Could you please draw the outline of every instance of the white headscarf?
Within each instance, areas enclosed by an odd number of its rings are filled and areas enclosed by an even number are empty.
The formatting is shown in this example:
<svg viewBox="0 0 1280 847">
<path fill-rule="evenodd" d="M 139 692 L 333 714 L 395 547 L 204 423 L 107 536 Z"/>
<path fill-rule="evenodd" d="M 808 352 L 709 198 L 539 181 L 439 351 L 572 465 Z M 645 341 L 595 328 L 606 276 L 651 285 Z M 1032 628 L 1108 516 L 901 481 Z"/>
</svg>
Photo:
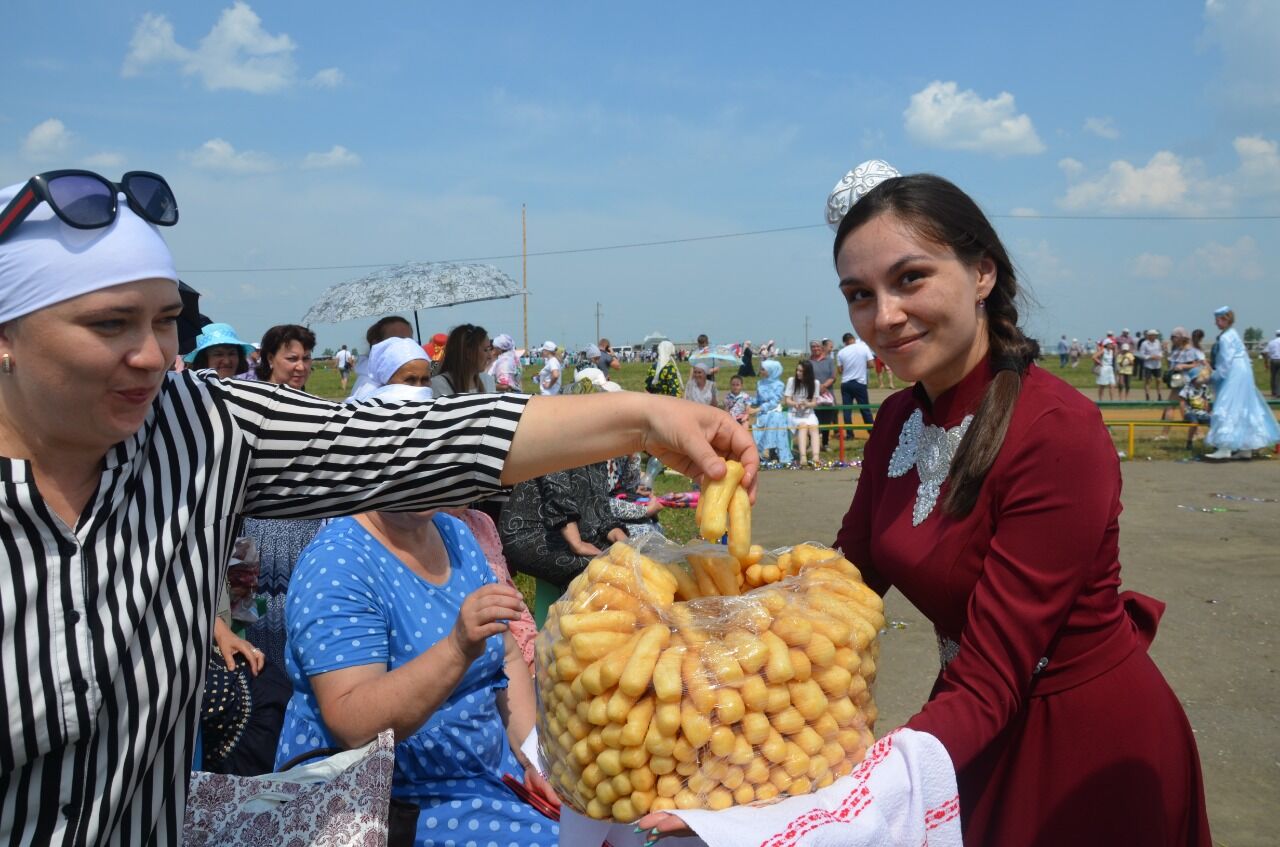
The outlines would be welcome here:
<svg viewBox="0 0 1280 847">
<path fill-rule="evenodd" d="M 603 387 L 606 381 L 604 373 L 598 367 L 584 367 L 576 370 L 574 380 L 575 382 L 586 379 L 591 381 L 591 383 L 597 387 Z"/>
<path fill-rule="evenodd" d="M 495 348 L 501 351 L 509 351 L 514 349 L 514 339 L 508 334 L 503 333 L 493 338 L 491 342 Z"/>
<path fill-rule="evenodd" d="M 673 360 L 676 352 L 674 344 L 670 341 L 663 341 L 658 344 L 657 351 L 657 359 L 655 363 L 655 374 L 660 375 L 663 369 L 668 363 L 672 363 L 677 376 L 678 384 L 683 388 L 683 380 L 678 366 L 673 364 Z"/>
<path fill-rule="evenodd" d="M 380 386 L 370 394 L 365 401 L 381 401 L 385 403 L 394 402 L 421 402 L 433 399 L 433 391 L 427 387 L 413 386 L 401 384 L 393 384 Z"/>
<path fill-rule="evenodd" d="M 157 278 L 177 281 L 178 277 L 171 253 L 155 226 L 142 219 L 130 209 L 124 195 L 119 195 L 117 219 L 107 227 L 83 230 L 70 227 L 57 218 L 47 203 L 42 202 L 0 244 L 0 324 L 66 300 L 101 289 L 138 280 Z M 0 208 L 6 206 L 25 186 L 25 182 L 0 189 Z"/>
<path fill-rule="evenodd" d="M 369 399 L 376 391 L 384 386 L 405 363 L 417 360 L 430 360 L 423 348 L 412 339 L 394 337 L 375 344 L 369 351 L 367 378 L 356 385 L 346 402 L 359 402 Z"/>
</svg>

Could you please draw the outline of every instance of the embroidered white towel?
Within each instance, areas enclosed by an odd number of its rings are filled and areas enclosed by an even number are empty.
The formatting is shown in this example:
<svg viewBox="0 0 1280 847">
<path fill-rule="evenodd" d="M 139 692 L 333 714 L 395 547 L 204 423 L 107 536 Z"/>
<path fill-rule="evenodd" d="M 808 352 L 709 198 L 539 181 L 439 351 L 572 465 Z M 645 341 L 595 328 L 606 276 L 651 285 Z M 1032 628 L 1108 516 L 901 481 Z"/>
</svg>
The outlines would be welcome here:
<svg viewBox="0 0 1280 847">
<path fill-rule="evenodd" d="M 708 847 L 869 847 L 883 845 L 914 847 L 927 843 L 931 847 L 962 847 L 956 779 L 949 755 L 935 736 L 900 728 L 876 742 L 852 774 L 813 794 L 790 798 L 770 805 L 737 807 L 718 812 L 700 811 L 672 812 L 686 821 Z M 633 833 L 631 826 L 586 820 L 565 806 L 561 824 L 561 844 L 577 847 L 597 847 L 607 838 L 614 847 L 638 847 L 644 840 Z M 699 844 L 694 839 L 662 839 L 658 844 L 674 847 Z"/>
</svg>

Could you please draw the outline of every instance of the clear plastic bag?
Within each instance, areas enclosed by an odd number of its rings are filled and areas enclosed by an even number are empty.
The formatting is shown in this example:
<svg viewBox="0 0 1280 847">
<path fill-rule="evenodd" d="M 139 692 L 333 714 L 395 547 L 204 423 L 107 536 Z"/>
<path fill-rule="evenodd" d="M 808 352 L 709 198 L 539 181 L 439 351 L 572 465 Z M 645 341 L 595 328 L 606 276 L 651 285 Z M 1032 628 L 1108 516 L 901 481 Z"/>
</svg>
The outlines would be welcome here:
<svg viewBox="0 0 1280 847">
<path fill-rule="evenodd" d="M 834 550 L 809 543 L 767 553 L 754 546 L 745 562 L 728 555 L 725 547 L 699 541 L 679 547 L 659 538 L 645 538 L 635 547 L 620 542 L 590 564 L 553 606 L 537 641 L 538 729 L 543 759 L 561 799 L 591 818 L 631 821 L 653 810 L 718 809 L 813 791 L 852 771 L 874 739 L 871 732 L 877 713 L 872 693 L 883 613 L 882 599 L 863 583 L 858 569 Z"/>
</svg>

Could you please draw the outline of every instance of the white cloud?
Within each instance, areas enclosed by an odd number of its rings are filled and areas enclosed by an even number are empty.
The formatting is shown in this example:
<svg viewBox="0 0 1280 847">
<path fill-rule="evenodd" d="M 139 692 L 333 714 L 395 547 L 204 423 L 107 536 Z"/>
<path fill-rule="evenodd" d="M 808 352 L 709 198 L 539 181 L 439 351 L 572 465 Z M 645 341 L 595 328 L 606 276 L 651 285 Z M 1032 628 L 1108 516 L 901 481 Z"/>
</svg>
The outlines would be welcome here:
<svg viewBox="0 0 1280 847">
<path fill-rule="evenodd" d="M 125 161 L 125 157 L 119 153 L 104 151 L 86 157 L 83 161 L 85 167 L 106 169 L 123 167 Z"/>
<path fill-rule="evenodd" d="M 173 61 L 184 62 L 190 60 L 190 52 L 176 43 L 173 27 L 163 15 L 145 13 L 135 28 L 122 69 L 122 76 L 129 77 L 139 74 L 145 66 L 153 63 Z"/>
<path fill-rule="evenodd" d="M 1167 255 L 1144 253 L 1134 259 L 1131 270 L 1134 276 L 1147 279 L 1162 279 L 1169 276 L 1173 268 L 1173 259 Z"/>
<path fill-rule="evenodd" d="M 1213 92 L 1221 103 L 1255 124 L 1266 117 L 1259 112 L 1269 112 L 1273 119 L 1280 110 L 1280 88 L 1274 82 L 1280 75 L 1280 50 L 1276 49 L 1276 33 L 1280 31 L 1280 5 L 1271 0 L 1206 0 L 1204 13 L 1205 27 L 1200 45 L 1217 49 L 1221 57 L 1221 65 Z"/>
<path fill-rule="evenodd" d="M 1046 147 L 1039 138 L 1028 115 L 1017 113 L 1013 95 L 1005 91 L 987 101 L 972 90 L 959 91 L 955 81 L 934 81 L 912 97 L 904 115 L 907 134 L 921 144 L 944 149 L 954 149 L 1003 155 L 1033 154 L 1042 152 Z"/>
<path fill-rule="evenodd" d="M 1187 260 L 1188 269 L 1193 276 L 1216 278 L 1241 278 L 1249 280 L 1261 279 L 1265 273 L 1260 252 L 1257 244 L 1251 236 L 1243 236 L 1229 246 L 1212 242 L 1195 250 Z"/>
<path fill-rule="evenodd" d="M 1118 138 L 1120 134 L 1118 130 L 1114 127 L 1111 117 L 1088 117 L 1085 121 L 1084 126 L 1084 130 L 1101 138 L 1114 140 Z"/>
<path fill-rule="evenodd" d="M 172 25 L 164 15 L 146 13 L 135 29 L 122 69 L 122 76 L 135 76 L 152 64 L 177 64 L 185 75 L 198 77 L 208 90 L 239 90 L 259 94 L 277 92 L 297 83 L 297 70 L 293 55 L 297 45 L 288 34 L 272 35 L 265 30 L 259 17 L 247 3 L 238 0 L 230 8 L 224 9 L 216 23 L 193 50 L 177 42 Z M 334 87 L 343 81 L 342 72 L 336 68 L 327 68 L 317 73 L 310 82 L 321 87 Z"/>
<path fill-rule="evenodd" d="M 1058 167 L 1066 174 L 1068 178 L 1074 178 L 1080 175 L 1085 169 L 1085 165 L 1074 158 L 1067 157 L 1062 159 L 1058 163 Z"/>
<path fill-rule="evenodd" d="M 277 166 L 273 160 L 265 154 L 252 151 L 237 152 L 230 143 L 219 137 L 205 142 L 199 149 L 185 156 L 196 167 L 209 170 L 235 174 L 263 173 L 275 170 Z"/>
<path fill-rule="evenodd" d="M 323 153 L 317 152 L 307 153 L 301 164 L 302 169 L 325 169 L 358 166 L 361 162 L 360 156 L 339 145 L 335 145 L 328 151 Z"/>
<path fill-rule="evenodd" d="M 72 134 L 61 121 L 55 118 L 50 118 L 35 126 L 27 135 L 22 144 L 22 155 L 28 159 L 35 161 L 50 161 L 65 157 L 70 149 L 72 141 Z"/>
<path fill-rule="evenodd" d="M 1010 214 L 1015 217 L 1037 217 L 1039 214 L 1036 209 L 1028 207 L 1015 207 Z"/>
<path fill-rule="evenodd" d="M 1113 160 L 1104 172 L 1087 177 L 1085 165 L 1070 157 L 1058 162 L 1069 184 L 1065 195 L 1058 202 L 1061 207 L 1072 210 L 1093 209 L 1117 212 L 1155 212 L 1191 214 L 1212 211 L 1239 210 L 1244 200 L 1255 199 L 1274 204 L 1280 191 L 1280 143 L 1259 135 L 1236 137 L 1232 144 L 1238 159 L 1237 169 L 1218 174 L 1208 174 L 1199 159 L 1181 157 L 1167 150 L 1156 152 L 1145 165 L 1136 165 L 1126 160 Z"/>
<path fill-rule="evenodd" d="M 310 83 L 312 86 L 322 88 L 335 88 L 342 84 L 345 80 L 345 75 L 341 70 L 335 67 L 322 69 L 311 78 Z"/>
<path fill-rule="evenodd" d="M 1235 175 L 1235 184 L 1241 195 L 1274 195 L 1280 191 L 1280 149 L 1275 141 L 1268 140 L 1260 136 L 1246 136 L 1235 138 L 1233 145 L 1241 163 Z"/>
<path fill-rule="evenodd" d="M 1188 172 L 1189 163 L 1169 151 L 1159 151 L 1144 166 L 1135 166 L 1124 160 L 1113 161 L 1105 173 L 1091 179 L 1084 179 L 1069 187 L 1060 205 L 1068 209 L 1098 208 L 1114 211 L 1188 211 L 1195 207 L 1189 195 L 1193 179 Z M 1079 178 L 1083 172 L 1074 168 L 1064 168 L 1070 178 Z"/>
</svg>

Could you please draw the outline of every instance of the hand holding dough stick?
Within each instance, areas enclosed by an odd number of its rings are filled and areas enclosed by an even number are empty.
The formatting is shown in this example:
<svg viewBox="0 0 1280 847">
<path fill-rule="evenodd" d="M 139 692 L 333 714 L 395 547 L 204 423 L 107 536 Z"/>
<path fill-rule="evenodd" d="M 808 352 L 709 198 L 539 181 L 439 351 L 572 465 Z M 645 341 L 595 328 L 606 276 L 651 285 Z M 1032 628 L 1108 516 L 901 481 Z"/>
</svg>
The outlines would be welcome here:
<svg viewBox="0 0 1280 847">
<path fill-rule="evenodd" d="M 727 532 L 729 504 L 734 492 L 738 489 L 744 474 L 744 467 L 739 463 L 729 459 L 725 476 L 707 484 L 700 498 L 700 504 L 702 516 L 700 531 L 703 538 L 716 543 Z"/>
</svg>

